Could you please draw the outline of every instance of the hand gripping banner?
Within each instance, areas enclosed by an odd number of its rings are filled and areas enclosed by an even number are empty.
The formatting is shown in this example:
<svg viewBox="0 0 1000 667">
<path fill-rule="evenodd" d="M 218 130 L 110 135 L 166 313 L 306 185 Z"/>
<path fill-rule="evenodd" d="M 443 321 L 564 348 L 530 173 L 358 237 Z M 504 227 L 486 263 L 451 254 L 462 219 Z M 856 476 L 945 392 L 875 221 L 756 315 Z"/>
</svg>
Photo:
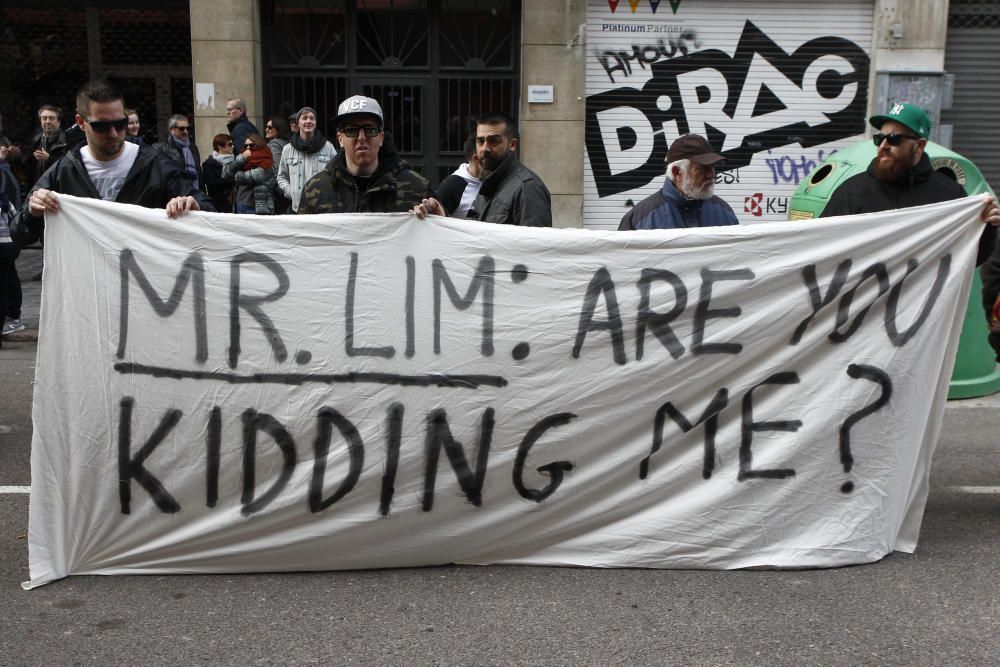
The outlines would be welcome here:
<svg viewBox="0 0 1000 667">
<path fill-rule="evenodd" d="M 868 216 L 751 226 L 629 233 L 520 228 L 449 219 L 418 220 L 406 215 L 258 217 L 195 212 L 170 221 L 163 211 L 62 196 L 60 213 L 49 216 L 35 395 L 29 542 L 30 588 L 71 574 L 254 572 L 419 566 L 454 562 L 669 568 L 822 567 L 869 562 L 916 546 L 933 454 L 980 235 L 982 197 Z"/>
</svg>

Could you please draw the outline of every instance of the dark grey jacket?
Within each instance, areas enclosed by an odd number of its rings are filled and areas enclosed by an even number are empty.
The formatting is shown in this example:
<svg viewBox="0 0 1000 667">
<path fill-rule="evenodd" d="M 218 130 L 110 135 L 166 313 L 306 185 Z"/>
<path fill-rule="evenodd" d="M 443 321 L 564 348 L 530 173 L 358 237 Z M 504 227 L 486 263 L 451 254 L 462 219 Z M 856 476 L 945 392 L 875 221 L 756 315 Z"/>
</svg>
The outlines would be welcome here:
<svg viewBox="0 0 1000 667">
<path fill-rule="evenodd" d="M 485 178 L 478 195 L 468 213 L 468 218 L 502 224 L 547 227 L 552 227 L 551 195 L 539 176 L 519 162 L 516 153 L 510 153 L 498 169 Z"/>
<path fill-rule="evenodd" d="M 175 142 L 171 136 L 164 142 L 158 142 L 153 145 L 154 148 L 162 153 L 186 170 L 186 164 L 181 146 Z M 189 147 L 192 153 L 198 180 L 198 188 L 205 191 L 205 182 L 200 155 L 195 142 L 192 137 Z"/>
</svg>

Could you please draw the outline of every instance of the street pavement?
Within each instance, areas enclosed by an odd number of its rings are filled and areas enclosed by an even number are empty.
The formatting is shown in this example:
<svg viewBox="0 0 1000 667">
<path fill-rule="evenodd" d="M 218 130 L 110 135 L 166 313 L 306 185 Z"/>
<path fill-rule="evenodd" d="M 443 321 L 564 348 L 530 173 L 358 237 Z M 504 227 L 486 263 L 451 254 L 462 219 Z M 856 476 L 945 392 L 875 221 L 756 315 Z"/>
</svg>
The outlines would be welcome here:
<svg viewBox="0 0 1000 667">
<path fill-rule="evenodd" d="M 71 577 L 26 593 L 28 494 L 5 488 L 0 498 L 0 664 L 301 664 L 430 665 L 449 664 L 827 665 L 1000 665 L 1000 416 L 1000 397 L 950 402 L 935 459 L 920 544 L 915 554 L 893 554 L 873 565 L 804 571 L 699 571 L 475 566 L 294 574 Z M 30 485 L 31 389 L 36 344 L 6 340 L 0 354 L 3 399 L 0 403 L 0 488 Z"/>
</svg>

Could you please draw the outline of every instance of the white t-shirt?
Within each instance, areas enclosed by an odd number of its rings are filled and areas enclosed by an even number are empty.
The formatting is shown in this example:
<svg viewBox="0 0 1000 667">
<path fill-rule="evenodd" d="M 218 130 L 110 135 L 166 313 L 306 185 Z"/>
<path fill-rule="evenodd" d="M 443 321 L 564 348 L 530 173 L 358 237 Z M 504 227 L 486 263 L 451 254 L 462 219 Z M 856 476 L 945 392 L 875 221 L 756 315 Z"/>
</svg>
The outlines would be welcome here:
<svg viewBox="0 0 1000 667">
<path fill-rule="evenodd" d="M 452 173 L 461 177 L 466 180 L 467 185 L 464 191 L 459 205 L 451 215 L 453 217 L 465 219 L 475 200 L 482 186 L 482 180 L 476 177 L 472 176 L 468 169 L 468 163 L 464 163 Z"/>
<path fill-rule="evenodd" d="M 96 160 L 92 155 L 88 146 L 84 146 L 81 150 L 82 161 L 92 182 L 104 201 L 114 201 L 122 188 L 127 176 L 137 157 L 139 150 L 139 145 L 129 142 L 124 142 L 121 154 L 116 158 L 107 162 Z"/>
</svg>

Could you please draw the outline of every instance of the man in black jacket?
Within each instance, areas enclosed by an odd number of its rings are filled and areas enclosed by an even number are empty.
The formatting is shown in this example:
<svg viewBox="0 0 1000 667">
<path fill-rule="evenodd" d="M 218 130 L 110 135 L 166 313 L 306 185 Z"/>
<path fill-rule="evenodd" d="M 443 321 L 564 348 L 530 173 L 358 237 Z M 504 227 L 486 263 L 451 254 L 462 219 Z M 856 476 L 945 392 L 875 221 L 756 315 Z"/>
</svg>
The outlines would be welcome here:
<svg viewBox="0 0 1000 667">
<path fill-rule="evenodd" d="M 232 98 L 226 102 L 226 112 L 228 132 L 234 141 L 234 145 L 239 147 L 244 145 L 246 138 L 253 134 L 261 134 L 253 123 L 248 119 L 246 111 L 246 104 L 242 98 Z"/>
<path fill-rule="evenodd" d="M 77 123 L 83 126 L 88 143 L 70 152 L 44 173 L 11 224 L 11 235 L 16 244 L 23 247 L 32 243 L 41 237 L 44 227 L 44 215 L 59 209 L 58 194 L 96 198 L 154 208 L 165 208 L 168 216 L 174 219 L 190 210 L 215 210 L 209 198 L 194 188 L 183 168 L 153 148 L 125 142 L 127 122 L 121 93 L 112 84 L 93 80 L 83 86 L 77 96 Z"/>
<path fill-rule="evenodd" d="M 162 152 L 184 169 L 192 180 L 195 188 L 200 190 L 204 189 L 204 179 L 199 152 L 191 133 L 190 122 L 187 117 L 181 114 L 173 114 L 168 120 L 168 128 L 169 136 L 167 141 L 154 143 L 154 148 Z"/>
<path fill-rule="evenodd" d="M 25 186 L 30 188 L 40 177 L 44 171 L 65 155 L 68 149 L 66 136 L 60 126 L 61 112 L 56 106 L 46 104 L 38 108 L 39 130 L 32 139 L 31 151 L 28 157 L 28 162 L 30 166 L 30 181 Z"/>
<path fill-rule="evenodd" d="M 519 162 L 516 151 L 519 144 L 517 126 L 512 118 L 502 113 L 490 113 L 478 118 L 476 126 L 476 139 L 477 155 L 480 162 L 482 185 L 466 217 L 488 222 L 526 226 L 552 227 L 551 194 L 539 176 Z M 430 198 L 422 202 L 411 211 L 419 218 L 429 215 L 449 215 L 437 199 Z"/>
<path fill-rule="evenodd" d="M 907 103 L 898 103 L 885 114 L 872 116 L 868 122 L 877 130 L 873 138 L 879 152 L 865 172 L 849 178 L 836 190 L 822 213 L 822 217 L 876 212 L 940 202 L 965 197 L 967 192 L 956 181 L 933 169 L 924 150 L 930 134 L 931 122 L 926 112 L 918 106 Z M 977 264 L 982 264 L 992 251 L 996 241 L 996 226 L 1000 225 L 1000 208 L 992 198 L 983 209 L 982 220 L 988 224 L 984 230 L 980 242 Z"/>
</svg>

